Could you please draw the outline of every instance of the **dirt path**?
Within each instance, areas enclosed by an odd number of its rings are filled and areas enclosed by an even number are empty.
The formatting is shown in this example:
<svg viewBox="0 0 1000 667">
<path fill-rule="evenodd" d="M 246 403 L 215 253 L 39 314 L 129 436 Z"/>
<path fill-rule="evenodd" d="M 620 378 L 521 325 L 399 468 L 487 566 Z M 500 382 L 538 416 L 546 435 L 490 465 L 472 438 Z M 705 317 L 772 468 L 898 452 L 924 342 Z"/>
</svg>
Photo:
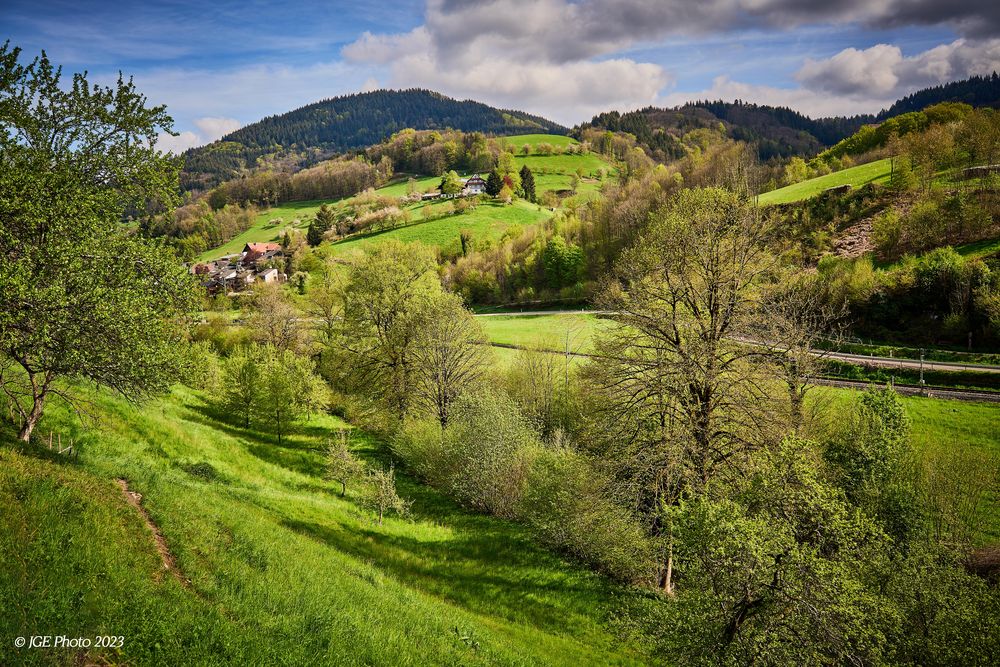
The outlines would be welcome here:
<svg viewBox="0 0 1000 667">
<path fill-rule="evenodd" d="M 127 481 L 119 478 L 115 480 L 129 504 L 137 510 L 152 535 L 163 564 L 163 570 L 170 572 L 183 586 L 188 587 L 191 583 L 182 576 L 175 559 L 171 553 L 161 532 L 141 503 L 142 495 L 129 489 Z"/>
</svg>

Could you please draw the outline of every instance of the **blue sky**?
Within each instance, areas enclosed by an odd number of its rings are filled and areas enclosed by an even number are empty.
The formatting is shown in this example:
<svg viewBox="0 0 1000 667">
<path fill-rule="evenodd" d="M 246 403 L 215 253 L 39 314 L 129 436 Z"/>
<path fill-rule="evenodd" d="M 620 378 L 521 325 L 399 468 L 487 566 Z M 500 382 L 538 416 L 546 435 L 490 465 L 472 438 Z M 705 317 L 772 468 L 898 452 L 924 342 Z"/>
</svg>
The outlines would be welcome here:
<svg viewBox="0 0 1000 667">
<path fill-rule="evenodd" d="M 208 0 L 90 2 L 5 0 L 0 10 L 0 30 L 29 56 L 45 49 L 54 61 L 73 71 L 87 70 L 101 82 L 123 71 L 155 102 L 167 104 L 181 136 L 166 138 L 164 145 L 178 150 L 214 139 L 244 124 L 330 96 L 381 87 L 426 87 L 454 96 L 542 114 L 566 124 L 576 124 L 605 109 L 677 104 L 690 99 L 740 99 L 791 106 L 814 116 L 877 111 L 902 95 L 925 86 L 1000 69 L 1000 3 L 971 0 L 828 0 L 821 4 L 806 0 L 529 0 L 404 0 L 378 3 L 301 0 L 279 2 Z"/>
</svg>

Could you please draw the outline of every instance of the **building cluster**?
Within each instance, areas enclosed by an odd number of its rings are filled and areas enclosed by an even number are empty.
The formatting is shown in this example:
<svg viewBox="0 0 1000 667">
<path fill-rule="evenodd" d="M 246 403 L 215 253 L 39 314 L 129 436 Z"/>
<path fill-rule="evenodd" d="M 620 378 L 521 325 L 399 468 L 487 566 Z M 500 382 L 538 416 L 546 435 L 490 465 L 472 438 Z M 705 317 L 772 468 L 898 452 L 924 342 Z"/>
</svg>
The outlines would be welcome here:
<svg viewBox="0 0 1000 667">
<path fill-rule="evenodd" d="M 211 294 L 239 292 L 249 288 L 255 283 L 280 283 L 287 280 L 287 275 L 276 268 L 284 264 L 284 254 L 281 246 L 276 243 L 247 243 L 240 254 L 228 255 L 213 261 L 192 264 L 189 271 L 199 278 L 203 287 Z"/>
</svg>

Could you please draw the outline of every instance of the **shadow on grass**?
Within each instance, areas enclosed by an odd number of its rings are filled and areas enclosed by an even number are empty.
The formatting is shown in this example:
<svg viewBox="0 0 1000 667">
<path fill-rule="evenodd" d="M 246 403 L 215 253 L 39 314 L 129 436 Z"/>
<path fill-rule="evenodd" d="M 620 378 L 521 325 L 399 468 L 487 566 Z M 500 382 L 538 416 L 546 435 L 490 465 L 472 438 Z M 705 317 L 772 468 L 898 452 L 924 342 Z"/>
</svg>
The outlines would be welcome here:
<svg viewBox="0 0 1000 667">
<path fill-rule="evenodd" d="M 312 476 L 322 476 L 324 469 L 324 459 L 321 442 L 323 437 L 329 435 L 329 429 L 314 425 L 297 425 L 292 432 L 283 436 L 279 445 L 277 435 L 240 427 L 227 419 L 225 413 L 209 403 L 185 405 L 186 413 L 182 416 L 187 420 L 207 426 L 224 433 L 245 444 L 250 454 L 264 461 L 293 471 Z"/>
<path fill-rule="evenodd" d="M 516 622 L 527 622 L 546 631 L 563 634 L 573 623 L 569 617 L 575 615 L 592 615 L 595 610 L 603 607 L 610 591 L 595 577 L 565 576 L 559 562 L 542 554 L 524 539 L 513 536 L 507 526 L 488 519 L 471 517 L 469 522 L 449 522 L 454 532 L 447 540 L 422 541 L 412 537 L 387 534 L 378 530 L 339 525 L 331 526 L 291 519 L 282 520 L 282 525 L 295 532 L 330 546 L 363 562 L 369 562 L 403 584 L 444 599 L 477 613 L 500 616 Z"/>
</svg>

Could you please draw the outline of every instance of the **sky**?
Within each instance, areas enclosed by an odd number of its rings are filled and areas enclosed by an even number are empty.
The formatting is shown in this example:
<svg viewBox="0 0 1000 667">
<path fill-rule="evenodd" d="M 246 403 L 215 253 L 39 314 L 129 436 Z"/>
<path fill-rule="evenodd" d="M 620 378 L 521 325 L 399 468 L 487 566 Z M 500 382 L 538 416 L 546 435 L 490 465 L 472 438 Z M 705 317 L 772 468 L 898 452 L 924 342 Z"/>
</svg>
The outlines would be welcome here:
<svg viewBox="0 0 1000 667">
<path fill-rule="evenodd" d="M 93 81 L 111 83 L 121 71 L 155 104 L 166 104 L 178 136 L 163 135 L 160 146 L 175 151 L 213 141 L 243 125 L 326 98 L 380 88 L 428 88 L 451 96 L 536 113 L 571 127 L 607 110 L 676 105 L 699 99 L 742 100 L 790 107 L 813 117 L 876 112 L 914 90 L 1000 69 L 1000 0 L 396 0 L 389 2 L 294 0 L 161 0 L 98 2 L 90 0 L 1 0 L 0 35 L 32 57 L 43 50 L 67 72 L 87 71 Z"/>
</svg>

